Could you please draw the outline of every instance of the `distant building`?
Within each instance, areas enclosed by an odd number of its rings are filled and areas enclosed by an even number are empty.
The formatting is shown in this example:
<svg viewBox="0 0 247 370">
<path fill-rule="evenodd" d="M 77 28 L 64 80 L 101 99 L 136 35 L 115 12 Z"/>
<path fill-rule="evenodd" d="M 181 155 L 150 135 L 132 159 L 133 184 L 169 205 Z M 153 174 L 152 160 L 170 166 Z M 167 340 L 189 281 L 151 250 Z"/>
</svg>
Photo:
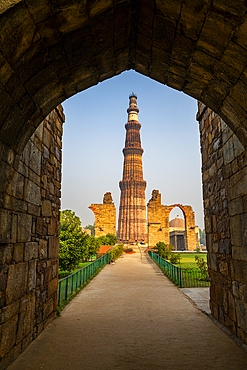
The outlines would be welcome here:
<svg viewBox="0 0 247 370">
<path fill-rule="evenodd" d="M 200 229 L 197 225 L 195 228 L 195 230 L 197 241 L 197 246 L 199 249 L 200 245 L 199 241 L 200 239 Z"/>
<path fill-rule="evenodd" d="M 91 230 L 83 228 L 84 227 L 81 227 L 81 231 L 89 235 L 90 237 L 91 235 Z"/>
<path fill-rule="evenodd" d="M 170 243 L 174 248 L 176 250 L 185 250 L 185 221 L 177 215 L 177 217 L 169 222 L 169 229 Z"/>
<path fill-rule="evenodd" d="M 180 218 L 180 217 L 178 214 L 177 217 L 170 221 L 169 224 L 169 230 L 170 232 L 180 230 L 178 231 L 185 230 L 185 223 L 184 219 Z"/>
<path fill-rule="evenodd" d="M 185 220 L 181 218 L 177 215 L 178 216 L 169 222 L 169 226 L 170 244 L 173 245 L 174 249 L 177 250 L 186 250 L 185 245 L 186 231 Z M 195 228 L 196 246 L 197 249 L 199 246 L 199 228 L 197 225 Z"/>
</svg>

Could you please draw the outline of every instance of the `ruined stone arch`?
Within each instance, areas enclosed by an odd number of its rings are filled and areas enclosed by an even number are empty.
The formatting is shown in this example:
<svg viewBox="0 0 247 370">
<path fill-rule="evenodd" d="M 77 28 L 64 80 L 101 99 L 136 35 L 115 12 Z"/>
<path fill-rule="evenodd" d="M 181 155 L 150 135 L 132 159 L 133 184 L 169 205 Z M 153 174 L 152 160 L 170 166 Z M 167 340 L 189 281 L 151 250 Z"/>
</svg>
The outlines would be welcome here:
<svg viewBox="0 0 247 370">
<path fill-rule="evenodd" d="M 196 247 L 195 220 L 195 216 L 193 210 L 191 206 L 179 204 L 167 205 L 161 205 L 161 195 L 158 190 L 153 190 L 152 196 L 147 205 L 148 211 L 148 223 L 149 243 L 149 247 L 155 246 L 157 242 L 162 241 L 168 245 L 170 244 L 169 227 L 169 219 L 170 213 L 175 207 L 179 207 L 183 213 L 185 221 L 185 250 L 194 250 Z"/>
<path fill-rule="evenodd" d="M 188 206 L 184 206 L 180 204 L 172 204 L 174 205 L 170 205 L 169 208 L 169 216 L 170 218 L 170 213 L 173 209 L 177 207 L 182 211 L 185 222 L 185 226 L 186 224 L 186 220 L 185 207 L 189 207 Z"/>
<path fill-rule="evenodd" d="M 188 250 L 195 250 L 196 248 L 196 243 L 195 222 L 195 217 L 194 212 L 191 206 L 178 204 L 176 204 L 169 206 L 165 206 L 165 213 L 167 214 L 168 220 L 169 221 L 170 212 L 176 207 L 180 208 L 183 213 L 185 222 L 185 249 Z"/>
</svg>

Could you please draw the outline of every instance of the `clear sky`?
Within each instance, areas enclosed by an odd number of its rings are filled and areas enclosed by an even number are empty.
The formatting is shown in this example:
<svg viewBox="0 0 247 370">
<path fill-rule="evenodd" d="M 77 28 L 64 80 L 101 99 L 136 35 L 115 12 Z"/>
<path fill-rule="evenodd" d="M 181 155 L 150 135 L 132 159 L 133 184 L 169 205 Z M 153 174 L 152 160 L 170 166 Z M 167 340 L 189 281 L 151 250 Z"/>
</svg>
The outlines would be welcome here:
<svg viewBox="0 0 247 370">
<path fill-rule="evenodd" d="M 133 91 L 138 95 L 139 121 L 142 125 L 141 132 L 141 142 L 144 153 L 142 157 L 143 163 L 144 180 L 147 181 L 146 196 L 146 203 L 151 197 L 152 189 L 160 190 L 162 204 L 168 205 L 178 203 L 186 205 L 191 205 L 195 213 L 196 223 L 200 228 L 204 228 L 203 213 L 201 173 L 201 157 L 199 143 L 199 130 L 198 123 L 195 119 L 197 108 L 197 101 L 192 98 L 133 71 L 126 71 L 120 75 L 105 81 L 74 96 L 63 103 L 65 118 L 63 142 L 62 189 L 62 209 L 71 209 L 80 217 L 83 226 L 94 223 L 94 213 L 87 207 L 93 203 L 102 203 L 104 193 L 110 191 L 118 212 L 120 197 L 119 182 L 122 178 L 123 160 L 122 150 L 124 146 L 126 130 L 124 126 L 127 121 L 127 110 L 129 103 L 129 95 Z M 171 213 L 170 219 L 183 214 L 176 207 Z"/>
</svg>

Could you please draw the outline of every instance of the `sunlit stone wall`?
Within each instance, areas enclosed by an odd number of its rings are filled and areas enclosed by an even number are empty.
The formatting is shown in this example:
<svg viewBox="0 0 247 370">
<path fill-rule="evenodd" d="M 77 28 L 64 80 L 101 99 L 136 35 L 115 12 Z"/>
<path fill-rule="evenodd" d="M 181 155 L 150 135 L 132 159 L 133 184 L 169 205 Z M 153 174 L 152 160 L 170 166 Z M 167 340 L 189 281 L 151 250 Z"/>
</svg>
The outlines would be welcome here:
<svg viewBox="0 0 247 370">
<path fill-rule="evenodd" d="M 1 163 L 1 167 L 5 169 L 5 190 L 3 196 L 3 207 L 0 211 L 0 309 L 1 340 L 0 347 L 0 368 L 4 368 L 38 335 L 54 316 L 57 308 L 58 259 L 59 241 L 59 214 L 61 190 L 61 168 L 62 128 L 64 120 L 63 108 L 59 105 L 39 126 L 28 142 L 22 154 L 19 156 L 10 151 L 5 163 Z"/>
<path fill-rule="evenodd" d="M 206 239 L 208 254 L 208 263 L 211 280 L 211 296 L 210 305 L 213 316 L 241 338 L 247 343 L 247 242 L 247 154 L 239 140 L 221 118 L 203 104 L 199 103 L 197 118 L 199 122 L 201 141 L 203 190 L 205 221 Z"/>
</svg>

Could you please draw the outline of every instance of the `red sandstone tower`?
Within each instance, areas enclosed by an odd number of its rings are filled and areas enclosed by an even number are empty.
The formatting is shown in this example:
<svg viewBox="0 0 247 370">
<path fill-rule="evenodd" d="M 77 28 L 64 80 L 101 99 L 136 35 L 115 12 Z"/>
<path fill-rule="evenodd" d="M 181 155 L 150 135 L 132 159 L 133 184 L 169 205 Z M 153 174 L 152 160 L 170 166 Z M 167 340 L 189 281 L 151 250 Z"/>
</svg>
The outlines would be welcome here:
<svg viewBox="0 0 247 370">
<path fill-rule="evenodd" d="M 124 157 L 123 180 L 119 182 L 121 193 L 119 212 L 118 229 L 118 242 L 126 244 L 142 242 L 147 242 L 147 221 L 145 197 L 145 193 L 146 183 L 143 179 L 142 160 L 143 149 L 141 148 L 140 131 L 141 125 L 138 121 L 138 114 L 139 110 L 136 103 L 137 97 L 133 92 L 129 97 L 130 101 L 127 111 L 128 115 L 128 122 L 125 126 L 127 131 L 126 134 L 125 148 L 123 150 Z"/>
</svg>

